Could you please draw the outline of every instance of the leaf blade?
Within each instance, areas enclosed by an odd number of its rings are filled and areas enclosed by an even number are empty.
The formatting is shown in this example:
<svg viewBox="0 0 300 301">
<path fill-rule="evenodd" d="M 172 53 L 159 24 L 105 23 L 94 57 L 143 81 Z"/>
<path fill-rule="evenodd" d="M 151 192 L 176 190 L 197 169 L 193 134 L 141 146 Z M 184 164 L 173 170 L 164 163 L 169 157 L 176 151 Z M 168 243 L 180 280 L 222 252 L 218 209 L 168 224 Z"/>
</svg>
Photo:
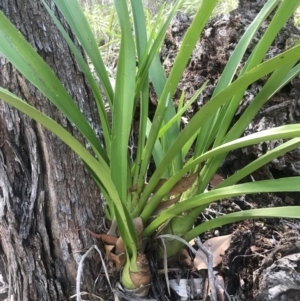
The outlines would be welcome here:
<svg viewBox="0 0 300 301">
<path fill-rule="evenodd" d="M 0 12 L 0 37 L 1 41 L 0 46 L 0 50 L 7 59 L 36 87 L 80 130 L 90 143 L 97 155 L 102 156 L 107 161 L 108 159 L 99 141 L 91 127 L 69 94 L 54 73 L 41 57 L 36 52 L 33 48 L 24 38 L 4 15 L 3 12 Z"/>
<path fill-rule="evenodd" d="M 171 208 L 168 209 L 148 225 L 144 231 L 144 237 L 147 237 L 152 234 L 161 225 L 168 220 L 187 211 L 192 210 L 196 207 L 210 204 L 212 202 L 222 199 L 246 194 L 250 194 L 268 192 L 277 192 L 300 191 L 300 177 L 290 177 L 273 180 L 267 180 L 242 184 L 226 187 L 200 194 L 189 199 L 179 203 Z M 188 241 L 192 239 L 189 233 Z M 292 217 L 295 217 L 295 213 L 294 211 Z M 300 217 L 299 211 L 297 216 Z M 194 233 L 192 229 L 191 233 Z"/>
<path fill-rule="evenodd" d="M 241 212 L 237 212 L 226 215 L 209 221 L 204 223 L 199 226 L 195 227 L 192 231 L 187 232 L 184 236 L 184 239 L 188 240 L 193 237 L 199 235 L 209 229 L 212 229 L 227 224 L 247 219 L 270 218 L 295 218 L 300 219 L 300 206 L 285 206 L 287 207 L 269 208 L 248 210 Z"/>
</svg>

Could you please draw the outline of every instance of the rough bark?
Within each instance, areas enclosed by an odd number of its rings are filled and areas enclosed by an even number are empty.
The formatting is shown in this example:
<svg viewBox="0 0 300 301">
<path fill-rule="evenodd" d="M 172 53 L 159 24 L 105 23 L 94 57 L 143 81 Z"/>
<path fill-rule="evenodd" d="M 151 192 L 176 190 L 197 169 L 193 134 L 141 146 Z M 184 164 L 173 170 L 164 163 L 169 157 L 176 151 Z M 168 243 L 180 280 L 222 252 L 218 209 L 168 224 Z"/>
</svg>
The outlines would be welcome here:
<svg viewBox="0 0 300 301">
<path fill-rule="evenodd" d="M 102 214 L 102 204 L 99 191 L 84 168 L 79 158 L 65 145 L 52 134 L 22 114 L 0 101 L 0 252 L 1 258 L 0 271 L 7 286 L 10 300 L 68 300 L 75 290 L 76 269 L 82 253 L 77 251 L 85 249 L 94 243 L 90 236 L 78 229 L 88 228 L 96 231 L 101 226 Z M 62 81 L 88 118 L 96 127 L 97 121 L 95 107 L 88 87 L 71 54 L 40 1 L 30 0 L 0 0 L 0 8 L 22 33 L 38 52 L 47 62 Z M 55 119 L 85 143 L 76 130 L 57 110 L 0 55 L 0 84 Z M 99 268 L 91 257 L 85 265 L 82 287 L 82 291 L 92 292 Z M 49 1 L 50 5 L 54 9 L 53 2 Z M 3 293 L 0 298 L 6 298 Z"/>
</svg>

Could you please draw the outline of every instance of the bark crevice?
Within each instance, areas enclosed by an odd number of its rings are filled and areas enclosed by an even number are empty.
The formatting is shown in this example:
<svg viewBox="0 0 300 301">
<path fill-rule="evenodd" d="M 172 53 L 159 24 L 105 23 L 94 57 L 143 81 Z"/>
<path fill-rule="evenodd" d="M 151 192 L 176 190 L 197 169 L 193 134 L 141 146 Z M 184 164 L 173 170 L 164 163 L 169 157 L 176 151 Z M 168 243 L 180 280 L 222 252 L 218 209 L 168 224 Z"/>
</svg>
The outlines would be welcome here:
<svg viewBox="0 0 300 301">
<path fill-rule="evenodd" d="M 81 161 L 71 150 L 48 131 L 11 107 L 0 101 L 0 276 L 6 284 L 6 292 L 0 292 L 1 298 L 14 295 L 14 300 L 68 300 L 71 295 L 75 293 L 75 282 L 78 263 L 82 255 L 81 250 L 88 248 L 94 243 L 93 239 L 85 233 L 77 230 L 84 228 L 97 229 L 102 220 L 103 212 L 100 192 L 86 171 Z M 32 0 L 14 0 L 10 1 L 0 0 L 0 8 L 22 33 L 54 71 L 92 124 L 100 134 L 96 108 L 91 92 L 66 44 L 40 2 Z M 6 59 L 0 56 L 0 86 L 4 87 L 53 118 L 68 130 L 83 143 L 85 143 L 80 134 L 47 99 L 8 63 Z M 94 284 L 99 268 L 91 256 L 86 262 L 82 284 L 82 289 L 97 294 Z M 54 7 L 53 2 L 49 0 L 50 6 Z"/>
</svg>

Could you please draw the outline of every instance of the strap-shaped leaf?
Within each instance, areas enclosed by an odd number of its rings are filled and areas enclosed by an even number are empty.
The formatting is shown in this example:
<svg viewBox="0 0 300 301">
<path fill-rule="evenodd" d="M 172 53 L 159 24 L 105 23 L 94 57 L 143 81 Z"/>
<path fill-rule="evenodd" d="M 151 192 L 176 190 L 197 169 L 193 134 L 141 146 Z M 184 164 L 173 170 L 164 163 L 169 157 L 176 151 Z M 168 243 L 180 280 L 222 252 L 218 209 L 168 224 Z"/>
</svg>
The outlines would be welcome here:
<svg viewBox="0 0 300 301">
<path fill-rule="evenodd" d="M 192 104 L 193 103 L 197 100 L 199 96 L 206 87 L 206 86 L 208 82 L 207 80 L 196 92 L 190 100 L 175 114 L 171 120 L 161 128 L 159 132 L 158 137 L 161 137 L 172 125 L 174 123 L 179 120 L 186 111 Z"/>
<path fill-rule="evenodd" d="M 182 2 L 182 0 L 177 0 L 174 4 L 166 20 L 161 27 L 156 28 L 160 22 L 162 9 L 158 15 L 155 24 L 153 28 L 145 51 L 141 60 L 137 76 L 136 94 L 139 93 L 141 85 L 150 77 L 158 99 L 160 99 L 167 79 L 158 55 L 157 53 L 164 39 L 166 31 L 176 11 Z M 139 185 L 138 194 L 140 193 L 147 169 L 148 163 L 152 154 L 155 158 L 156 165 L 160 163 L 162 157 L 160 154 L 162 149 L 167 147 L 167 144 L 171 144 L 175 137 L 177 137 L 179 132 L 176 126 L 172 126 L 169 133 L 164 136 L 162 143 L 153 135 L 151 139 L 156 141 L 149 140 L 149 133 L 152 127 L 151 123 L 148 119 L 147 134 L 147 146 L 144 151 L 139 177 Z M 174 106 L 168 105 L 165 112 L 161 117 L 167 123 L 175 114 Z M 172 163 L 172 164 L 177 171 L 182 165 L 182 159 L 180 154 Z M 156 29 L 158 32 L 157 36 L 153 38 Z M 169 176 L 168 171 L 166 171 L 164 176 Z"/>
<path fill-rule="evenodd" d="M 74 123 L 87 139 L 98 156 L 102 156 L 107 162 L 107 157 L 98 139 L 87 121 L 76 105 L 71 97 L 55 74 L 40 56 L 36 52 L 30 44 L 26 41 L 22 35 L 11 23 L 4 15 L 3 12 L 0 12 L 0 51 L 23 75 L 47 97 L 70 121 Z"/>
<path fill-rule="evenodd" d="M 182 148 L 185 144 L 214 113 L 215 111 L 229 99 L 238 92 L 265 75 L 295 60 L 296 57 L 300 58 L 300 48 L 299 45 L 263 63 L 246 73 L 219 93 L 214 97 L 197 112 L 180 134 L 172 146 L 166 154 L 160 165 L 156 169 L 143 193 L 138 208 L 135 210 L 141 210 L 145 205 L 153 189 L 161 177 L 170 162 Z"/>
<path fill-rule="evenodd" d="M 116 214 L 118 225 L 122 225 L 121 231 L 123 239 L 127 239 L 125 245 L 131 249 L 128 249 L 129 254 L 136 254 L 137 246 L 137 239 L 132 220 L 127 209 L 123 204 L 120 199 L 115 186 L 110 175 L 110 169 L 102 157 L 98 158 L 100 160 L 95 159 L 81 144 L 78 140 L 77 140 L 61 126 L 49 117 L 40 112 L 10 92 L 0 87 L 0 98 L 20 111 L 26 114 L 31 118 L 43 125 L 46 128 L 53 133 L 73 150 L 83 161 L 92 173 L 92 175 L 98 184 L 100 183 L 105 188 L 107 196 L 109 196 L 108 201 L 111 200 L 114 206 L 114 212 L 110 212 Z"/>
<path fill-rule="evenodd" d="M 106 150 L 109 155 L 110 152 L 110 132 L 107 115 L 102 97 L 101 92 L 98 86 L 94 77 L 91 72 L 89 67 L 85 61 L 82 55 L 78 49 L 70 38 L 68 34 L 63 27 L 50 8 L 44 0 L 42 1 L 49 14 L 60 31 L 68 45 L 72 51 L 80 68 L 84 74 L 90 85 L 92 89 L 98 110 L 102 128 L 104 138 L 106 147 Z"/>
<path fill-rule="evenodd" d="M 285 207 L 269 208 L 248 210 L 240 212 L 231 213 L 221 217 L 218 217 L 209 221 L 203 223 L 193 229 L 185 234 L 183 238 L 188 241 L 197 236 L 203 233 L 208 230 L 228 224 L 247 219 L 270 218 L 300 218 L 300 206 L 287 206 Z"/>
<path fill-rule="evenodd" d="M 245 111 L 233 127 L 229 131 L 224 139 L 223 143 L 230 141 L 241 136 L 244 130 L 258 112 L 262 106 L 266 103 L 277 88 L 282 82 L 290 72 L 291 69 L 296 62 L 297 58 L 294 61 L 284 66 L 273 72 L 273 73 L 267 82 L 252 101 Z M 198 191 L 203 191 L 218 168 L 224 159 L 227 153 L 223 153 L 222 155 L 215 158 L 210 159 L 207 163 L 202 172 L 203 176 L 205 174 L 203 178 L 202 177 L 203 181 Z M 218 145 L 219 141 L 214 145 L 214 146 Z"/>
<path fill-rule="evenodd" d="M 97 43 L 79 4 L 77 0 L 54 0 L 55 4 L 59 9 L 68 23 L 76 37 L 87 54 L 91 60 L 100 79 L 103 87 L 106 94 L 107 99 L 112 109 L 113 92 L 109 78 L 104 64 L 98 48 Z"/>
<path fill-rule="evenodd" d="M 196 43 L 211 13 L 217 2 L 216 0 L 211 1 L 203 1 L 190 27 L 187 31 L 183 40 L 178 54 L 175 61 L 160 98 L 159 104 L 156 111 L 145 149 L 144 160 L 141 167 L 141 175 L 138 183 L 142 185 L 142 184 L 147 168 L 150 156 L 151 156 L 154 145 L 166 112 L 168 107 L 167 103 L 167 99 L 172 99 L 177 86 Z M 140 203 L 142 207 L 146 203 L 151 191 L 155 186 L 164 172 L 181 149 L 178 148 L 175 154 L 170 159 L 166 165 L 165 159 L 160 165 L 161 169 L 163 169 L 162 173 L 157 177 L 153 174 L 153 182 L 149 182 L 147 189 L 142 195 Z M 176 143 L 177 139 L 173 144 L 174 145 Z"/>
<path fill-rule="evenodd" d="M 126 206 L 127 200 L 127 192 L 129 187 L 132 186 L 131 179 L 131 172 L 128 164 L 129 160 L 128 155 L 129 136 L 131 128 L 133 109 L 135 85 L 135 76 L 136 64 L 135 49 L 128 9 L 126 1 L 119 1 L 115 0 L 115 6 L 118 16 L 122 35 L 117 70 L 115 90 L 115 96 L 113 106 L 113 113 L 111 153 L 111 175 L 122 201 Z"/>
<path fill-rule="evenodd" d="M 276 70 L 268 80 L 267 82 L 252 101 L 250 105 L 246 109 L 242 115 L 236 123 L 232 127 L 229 131 L 224 139 L 223 143 L 230 141 L 241 136 L 244 130 L 251 121 L 259 111 L 264 104 L 281 88 L 290 81 L 298 74 L 300 73 L 300 68 L 299 64 L 292 69 L 293 65 L 298 61 L 296 57 L 295 61 L 288 64 Z M 202 191 L 204 190 L 211 178 L 218 168 L 224 159 L 226 155 L 225 153 L 221 156 L 216 157 L 211 160 L 209 160 L 204 168 L 203 173 L 204 174 L 203 181 L 199 190 Z M 219 141 L 215 144 L 218 145 Z M 229 105 L 229 110 L 231 107 Z"/>
<path fill-rule="evenodd" d="M 154 233 L 158 227 L 164 223 L 169 219 L 182 213 L 193 209 L 199 206 L 207 205 L 212 202 L 226 198 L 247 194 L 261 193 L 268 192 L 277 192 L 300 191 L 300 177 L 290 177 L 274 180 L 268 180 L 236 185 L 218 189 L 207 192 L 201 194 L 179 203 L 164 212 L 151 223 L 144 231 L 144 237 L 147 237 Z M 294 211 L 289 217 L 293 218 L 297 217 L 300 218 L 300 212 Z M 241 216 L 240 220 L 244 219 L 241 211 L 236 214 Z M 235 220 L 230 221 L 230 217 L 228 223 L 233 222 Z M 281 216 L 278 213 L 277 216 Z M 211 227 L 207 229 L 211 229 Z M 191 239 L 194 237 L 190 237 Z"/>
<path fill-rule="evenodd" d="M 222 145 L 211 150 L 207 152 L 190 162 L 186 164 L 184 168 L 166 182 L 155 194 L 152 198 L 147 204 L 143 210 L 141 216 L 143 220 L 147 220 L 148 216 L 150 216 L 162 199 L 170 189 L 172 187 L 184 176 L 184 174 L 191 170 L 203 162 L 212 157 L 220 155 L 228 152 L 234 149 L 241 148 L 246 146 L 256 144 L 268 140 L 287 139 L 289 138 L 300 137 L 300 124 L 293 124 L 270 129 L 256 133 L 250 135 L 230 142 Z M 146 186 L 145 190 L 148 188 Z"/>
<path fill-rule="evenodd" d="M 98 161 L 85 149 L 83 145 L 61 126 L 52 119 L 39 111 L 7 90 L 0 87 L 0 97 L 1 99 L 27 115 L 31 118 L 38 122 L 46 128 L 53 133 L 62 141 L 70 147 L 85 163 L 93 171 L 95 176 L 98 178 L 109 193 L 112 199 L 118 199 L 118 196 L 115 191 L 115 187 L 111 180 L 110 175 L 110 170 L 108 166 L 101 156 Z"/>
<path fill-rule="evenodd" d="M 148 115 L 149 89 L 148 72 L 145 72 L 145 79 L 138 94 L 135 90 L 135 94 L 134 113 L 137 108 L 137 104 L 139 100 L 140 114 L 139 131 L 135 163 L 134 163 L 132 172 L 133 178 L 133 183 L 137 182 L 142 156 L 143 148 L 145 143 L 146 137 L 146 131 Z M 146 52 L 147 44 L 148 43 L 147 38 L 146 22 L 143 5 L 142 1 L 131 0 L 131 5 L 134 19 L 134 23 L 136 44 L 138 62 L 139 70 L 140 68 L 143 54 Z M 137 194 L 132 201 L 131 207 L 135 207 L 138 200 Z M 140 81 L 138 74 L 136 77 L 136 82 Z"/>
<path fill-rule="evenodd" d="M 284 25 L 287 21 L 292 15 L 300 4 L 300 0 L 293 1 L 283 0 L 281 4 L 277 10 L 268 27 L 262 38 L 260 39 L 258 44 L 249 58 L 240 75 L 242 75 L 247 71 L 257 66 L 262 61 L 270 47 L 275 38 Z M 219 130 L 216 141 L 214 145 L 218 146 L 222 141 L 226 134 L 236 111 L 243 96 L 245 90 L 242 90 L 231 100 L 226 111 L 226 113 L 223 122 L 218 121 L 219 125 Z M 275 3 L 271 3 L 275 0 L 269 0 L 265 7 L 266 10 L 265 14 L 267 15 L 271 10 Z M 280 76 L 277 75 L 277 77 L 272 79 L 275 82 L 270 83 L 269 90 L 273 88 L 274 91 L 278 85 L 276 81 Z M 270 3 L 270 7 L 268 10 L 266 9 Z M 251 115 L 252 117 L 256 112 Z M 245 126 L 241 129 L 244 130 Z M 286 70 L 281 70 L 284 72 Z"/>
<path fill-rule="evenodd" d="M 222 187 L 224 187 L 235 184 L 236 183 L 240 180 L 251 174 L 251 173 L 275 159 L 294 149 L 298 147 L 300 147 L 300 138 L 294 138 L 273 149 L 269 151 L 240 170 L 235 173 L 231 176 L 216 186 L 215 185 L 214 189 L 218 189 Z"/>
<path fill-rule="evenodd" d="M 279 1 L 277 0 L 269 0 L 264 6 L 243 35 L 233 52 L 220 78 L 214 91 L 213 96 L 220 92 L 230 84 L 243 57 L 255 34 L 261 26 L 263 22 L 273 10 Z M 235 114 L 237 106 L 239 105 L 240 97 L 244 94 L 241 91 L 235 101 L 230 101 L 230 103 L 223 106 L 223 108 L 215 112 L 215 114 L 206 122 L 202 128 L 198 138 L 195 150 L 195 155 L 198 156 L 209 147 L 216 137 L 218 133 L 217 140 L 222 140 L 226 132 L 234 114 Z M 215 141 L 215 145 L 219 145 L 219 143 Z"/>
</svg>

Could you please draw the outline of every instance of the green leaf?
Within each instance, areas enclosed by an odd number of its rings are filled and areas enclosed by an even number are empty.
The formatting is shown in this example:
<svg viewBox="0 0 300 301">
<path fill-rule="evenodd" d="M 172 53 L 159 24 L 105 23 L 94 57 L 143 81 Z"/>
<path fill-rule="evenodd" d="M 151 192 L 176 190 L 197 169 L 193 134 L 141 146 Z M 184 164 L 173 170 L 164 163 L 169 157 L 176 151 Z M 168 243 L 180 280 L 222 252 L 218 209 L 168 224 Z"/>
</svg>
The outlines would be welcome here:
<svg viewBox="0 0 300 301">
<path fill-rule="evenodd" d="M 110 144 L 111 140 L 110 135 L 110 130 L 107 116 L 104 104 L 100 90 L 91 72 L 89 67 L 85 61 L 82 55 L 77 48 L 61 24 L 47 4 L 42 0 L 42 1 L 48 12 L 51 17 L 63 36 L 68 45 L 72 51 L 80 68 L 84 74 L 90 85 L 92 89 L 95 99 L 97 106 L 102 127 L 103 134 L 105 142 L 106 148 L 107 153 L 110 154 Z"/>
<path fill-rule="evenodd" d="M 215 185 L 214 189 L 218 189 L 224 187 L 235 184 L 237 182 L 261 167 L 265 165 L 273 160 L 294 149 L 298 147 L 300 147 L 300 139 L 298 138 L 294 138 L 289 141 L 284 143 L 277 147 L 269 151 L 240 170 L 235 173 L 231 176 L 216 186 Z"/>
<path fill-rule="evenodd" d="M 258 79 L 278 68 L 295 60 L 295 58 L 300 57 L 300 47 L 296 46 L 282 54 L 279 55 L 263 63 L 249 71 L 215 96 L 198 111 L 182 131 L 170 149 L 169 149 L 160 165 L 156 169 L 142 195 L 137 209 L 135 211 L 142 210 L 145 205 L 151 193 L 161 177 L 170 162 L 182 148 L 199 129 L 214 113 L 218 108 L 234 95 Z"/>
<path fill-rule="evenodd" d="M 220 145 L 226 135 L 225 142 L 239 137 L 252 118 L 256 113 L 255 111 L 249 112 L 243 116 L 236 125 L 235 130 L 231 129 L 229 135 L 227 132 L 230 126 L 235 113 L 239 106 L 242 98 L 246 89 L 246 87 L 235 95 L 229 102 L 224 105 L 219 113 L 214 115 L 214 119 L 204 125 L 201 131 L 197 142 L 195 154 L 197 155 L 204 152 L 213 143 L 214 147 Z M 263 59 L 275 37 L 288 19 L 293 13 L 300 2 L 283 1 L 271 21 L 266 31 L 246 63 L 240 74 L 240 76 L 252 68 L 256 67 Z M 278 1 L 269 0 L 243 36 L 230 59 L 235 66 L 239 62 L 241 55 L 244 51 L 262 22 L 270 13 L 276 5 Z M 260 99 L 256 98 L 254 102 L 259 105 L 259 109 L 267 99 L 266 93 L 269 93 L 269 97 L 277 91 L 279 77 L 284 75 L 287 69 L 284 66 L 283 70 L 277 72 L 277 76 L 272 76 L 268 85 L 258 94 Z M 201 192 L 225 157 L 216 158 L 211 162 L 207 162 L 206 168 L 202 171 L 203 179 L 202 185 L 198 188 Z M 231 78 L 229 73 L 228 75 L 226 70 L 224 76 Z M 234 62 L 235 58 L 238 61 Z"/>
<path fill-rule="evenodd" d="M 227 153 L 232 150 L 259 143 L 266 141 L 281 139 L 285 139 L 297 137 L 300 137 L 300 124 L 290 124 L 292 125 L 287 125 L 269 129 L 246 136 L 229 142 L 224 144 L 209 151 L 198 157 L 186 164 L 181 173 L 186 172 L 208 159 L 219 155 L 223 153 Z"/>
<path fill-rule="evenodd" d="M 140 88 L 145 80 L 148 79 L 148 72 L 150 69 L 150 78 L 152 82 L 158 98 L 159 99 L 163 90 L 164 86 L 166 82 L 166 77 L 159 58 L 158 53 L 161 46 L 164 40 L 166 32 L 168 28 L 170 23 L 182 1 L 183 0 L 177 0 L 174 4 L 165 21 L 162 25 L 160 25 L 163 18 L 162 14 L 162 8 L 159 12 L 156 18 L 156 21 L 153 26 L 150 36 L 143 53 L 141 51 L 142 56 L 139 61 L 139 67 L 137 76 L 136 91 L 136 95 L 138 95 L 140 91 Z"/>
<path fill-rule="evenodd" d="M 290 71 L 287 75 L 282 81 L 276 88 L 273 93 L 270 97 L 271 97 L 279 91 L 288 83 L 291 81 L 300 74 L 300 63 L 298 63 L 294 68 L 290 70 Z"/>
<path fill-rule="evenodd" d="M 205 153 L 197 158 L 193 160 L 188 162 L 179 172 L 168 180 L 155 194 L 151 199 L 144 207 L 142 212 L 140 215 L 143 220 L 147 220 L 158 205 L 161 200 L 176 183 L 188 172 L 194 168 L 199 166 L 203 162 L 211 158 L 228 152 L 234 149 L 241 148 L 250 145 L 262 142 L 267 140 L 288 139 L 286 138 L 300 137 L 300 124 L 294 124 L 292 125 L 288 125 L 267 130 L 252 134 L 247 136 L 227 143 L 213 149 Z"/>
<path fill-rule="evenodd" d="M 110 104 L 110 108 L 112 108 L 113 95 L 114 95 L 108 75 L 101 56 L 98 49 L 97 43 L 95 39 L 87 21 L 77 0 L 54 0 L 55 3 L 68 23 L 76 37 L 87 54 L 92 62 L 98 75 L 100 79 L 107 98 L 108 103 Z"/>
<path fill-rule="evenodd" d="M 267 82 L 252 101 L 239 119 L 232 127 L 229 131 L 224 139 L 223 143 L 230 141 L 241 136 L 244 130 L 251 121 L 259 111 L 264 104 L 281 88 L 296 76 L 300 71 L 299 64 L 290 70 L 295 63 L 297 59 L 295 61 L 280 68 L 274 72 Z M 206 175 L 203 178 L 203 182 L 199 188 L 200 190 L 204 189 L 226 156 L 225 152 L 223 155 L 212 159 L 207 162 L 205 169 L 202 173 Z M 228 110 L 233 109 L 230 104 Z M 216 142 L 215 145 L 219 145 L 219 142 Z"/>
<path fill-rule="evenodd" d="M 196 43 L 211 13 L 217 2 L 217 0 L 211 1 L 203 1 L 191 25 L 187 31 L 182 42 L 180 49 L 166 83 L 165 82 L 164 88 L 160 97 L 159 103 L 155 113 L 146 146 L 139 179 L 139 187 L 142 187 L 148 165 L 149 160 L 153 150 L 156 140 L 167 110 L 168 109 L 167 102 L 168 99 L 172 99 L 180 79 Z M 164 172 L 172 162 L 178 153 L 181 154 L 179 147 L 176 152 L 168 162 L 168 164 L 161 162 L 160 166 L 163 171 L 157 176 L 153 176 L 155 180 L 147 185 L 147 189 L 142 195 L 139 205 L 136 209 L 137 213 L 145 205 L 152 191 L 155 187 Z M 178 138 L 172 137 L 174 139 L 178 140 Z M 161 76 L 160 71 L 158 76 Z"/>
<path fill-rule="evenodd" d="M 230 84 L 243 57 L 256 32 L 257 32 L 263 22 L 268 16 L 272 11 L 277 4 L 278 4 L 279 0 L 269 0 L 264 6 L 243 35 L 234 50 L 222 73 L 222 74 L 216 86 L 214 91 L 213 96 L 220 92 Z M 230 104 L 226 105 L 221 109 L 217 110 L 213 116 L 204 124 L 200 132 L 195 149 L 195 155 L 197 156 L 203 153 L 209 147 L 216 136 L 219 127 L 221 131 L 226 133 L 227 127 L 221 125 L 222 121 L 224 124 L 223 118 L 226 113 L 226 119 L 227 121 L 231 120 L 234 113 L 235 113 L 237 105 L 239 104 L 239 100 L 233 103 L 231 100 Z M 222 134 L 218 134 L 219 137 Z M 240 94 L 243 95 L 242 91 Z M 231 115 L 231 119 L 230 118 L 229 114 Z"/>
<path fill-rule="evenodd" d="M 149 72 L 152 83 L 157 95 L 160 100 L 162 92 L 167 80 L 164 71 L 157 53 L 164 39 L 166 31 L 175 13 L 182 1 L 183 0 L 177 0 L 173 6 L 166 20 L 160 28 L 156 28 L 161 23 L 159 19 L 162 9 L 158 14 L 156 22 L 151 34 L 144 54 L 140 64 L 137 76 L 137 81 L 136 94 L 140 92 L 140 87 L 145 80 L 148 79 L 148 72 Z M 138 195 L 141 191 L 151 155 L 154 154 L 156 158 L 156 164 L 160 163 L 158 161 L 160 157 L 156 155 L 162 149 L 163 144 L 160 143 L 151 139 L 149 143 L 149 130 L 148 132 L 148 145 L 143 153 L 142 163 L 141 165 L 138 184 Z M 178 136 L 178 130 L 176 126 L 175 127 L 171 127 L 170 132 L 164 139 L 164 146 L 168 143 L 172 143 L 172 139 Z M 159 115 L 166 122 L 175 115 L 175 109 L 171 106 L 167 106 L 166 113 Z M 177 169 L 181 166 L 182 162 L 181 156 L 176 158 L 173 163 Z M 157 29 L 158 33 L 154 39 L 154 34 Z M 168 176 L 167 171 L 164 175 Z M 156 148 L 159 146 L 160 149 Z M 152 125 L 150 129 L 151 132 Z"/>
<path fill-rule="evenodd" d="M 221 217 L 218 217 L 209 221 L 205 222 L 194 228 L 183 236 L 183 239 L 189 241 L 193 238 L 208 230 L 228 224 L 247 219 L 270 218 L 300 218 L 300 206 L 288 206 L 286 207 L 268 208 L 260 209 L 248 210 L 240 212 L 231 213 Z"/>
<path fill-rule="evenodd" d="M 61 126 L 52 119 L 31 106 L 13 94 L 6 90 L 0 87 L 0 98 L 20 111 L 26 114 L 31 118 L 43 125 L 46 128 L 53 133 L 62 141 L 70 147 L 93 171 L 96 177 L 98 178 L 109 193 L 114 202 L 119 196 L 115 193 L 116 189 L 110 178 L 110 170 L 108 166 L 101 156 L 98 161 L 82 146 L 83 145 Z"/>
<path fill-rule="evenodd" d="M 101 144 L 91 127 L 70 96 L 60 81 L 45 62 L 36 52 L 33 48 L 24 38 L 4 15 L 1 11 L 0 13 L 0 51 L 23 75 L 47 97 L 70 121 L 74 123 L 87 139 L 93 148 L 97 155 L 108 161 L 107 155 L 102 148 Z"/>
<path fill-rule="evenodd" d="M 121 231 L 128 254 L 136 254 L 137 247 L 137 239 L 132 220 L 126 208 L 121 201 L 119 197 L 115 186 L 110 177 L 110 169 L 102 157 L 99 157 L 99 161 L 94 158 L 81 144 L 78 140 L 77 140 L 68 132 L 65 129 L 50 118 L 34 108 L 8 91 L 0 87 L 0 98 L 20 111 L 26 114 L 31 118 L 38 122 L 58 137 L 62 141 L 66 144 L 81 158 L 96 181 L 96 183 L 104 187 L 109 196 L 108 201 L 111 200 L 114 205 L 114 209 L 109 213 L 115 213 L 119 225 L 122 225 Z"/>
<path fill-rule="evenodd" d="M 144 11 L 142 1 L 140 0 L 131 0 L 131 4 L 134 20 L 134 25 L 136 41 L 138 59 L 140 64 L 142 60 L 142 57 L 146 50 L 147 46 L 147 36 L 146 23 Z"/>
<path fill-rule="evenodd" d="M 249 45 L 253 39 L 255 35 L 265 20 L 270 14 L 281 0 L 269 0 L 264 6 L 244 33 L 239 42 L 235 48 L 228 62 L 227 63 L 217 84 L 213 96 L 220 92 L 230 84 L 247 49 Z"/>
<path fill-rule="evenodd" d="M 274 71 L 272 75 L 267 82 L 252 101 L 245 111 L 233 127 L 229 131 L 224 139 L 223 143 L 230 141 L 241 136 L 244 130 L 261 108 L 268 100 L 274 93 L 274 90 L 280 85 L 295 63 L 297 61 L 294 61 Z M 218 168 L 223 161 L 227 153 L 223 153 L 223 155 L 212 159 L 208 161 L 204 170 L 202 174 L 205 174 L 202 179 L 204 180 L 199 188 L 200 192 L 209 182 L 211 178 L 215 173 Z M 215 142 L 214 146 L 218 145 L 220 141 Z M 233 109 L 229 104 L 229 110 Z M 222 126 L 226 127 L 225 125 Z M 223 135 L 220 136 L 223 137 Z"/>
<path fill-rule="evenodd" d="M 243 75 L 247 71 L 255 67 L 262 61 L 278 33 L 300 4 L 300 0 L 294 1 L 290 1 L 284 0 L 281 4 L 277 10 L 268 27 L 265 33 L 254 50 L 243 69 L 241 73 Z M 236 95 L 234 99 L 230 103 L 230 105 L 226 113 L 225 122 L 222 123 L 221 128 L 221 133 L 218 134 L 218 140 L 220 143 L 225 134 L 238 107 L 244 92 L 243 90 Z M 268 90 L 275 90 L 278 85 L 276 81 L 280 76 L 281 72 L 286 72 L 286 69 L 283 68 L 278 74 L 271 77 L 270 80 Z M 263 18 L 270 13 L 275 4 L 272 0 L 270 0 L 265 6 L 265 14 Z M 270 4 L 269 9 L 266 7 Z M 293 63 L 291 62 L 291 63 L 293 67 Z M 297 59 L 294 61 L 297 62 Z M 264 86 L 268 86 L 267 84 Z"/>
<path fill-rule="evenodd" d="M 135 72 L 136 66 L 135 53 L 135 49 L 128 9 L 127 6 L 126 1 L 119 1 L 115 0 L 115 5 L 118 16 L 122 34 L 118 63 L 116 79 L 115 96 L 113 106 L 113 113 L 111 161 L 111 175 L 123 203 L 126 205 L 127 199 L 128 188 L 132 185 L 130 177 L 131 172 L 128 164 L 129 160 L 128 155 L 129 136 L 131 128 L 133 109 L 135 85 Z"/>
<path fill-rule="evenodd" d="M 201 206 L 210 204 L 212 202 L 226 198 L 247 194 L 261 193 L 268 192 L 277 192 L 300 191 L 300 177 L 290 177 L 274 180 L 268 180 L 236 185 L 218 189 L 207 192 L 193 197 L 177 204 L 169 209 L 165 210 L 162 214 L 153 221 L 150 224 L 144 231 L 144 237 L 147 237 L 153 234 L 162 224 L 166 222 L 171 218 L 182 215 L 185 212 Z M 237 217 L 240 213 L 242 217 L 243 212 L 237 212 Z M 297 215 L 300 217 L 300 213 L 298 211 Z"/>
<path fill-rule="evenodd" d="M 144 75 L 144 80 L 141 84 L 141 89 L 137 92 L 135 90 L 135 95 L 134 112 L 135 112 L 137 105 L 138 100 L 140 100 L 140 114 L 139 131 L 135 163 L 134 163 L 132 172 L 133 176 L 133 183 L 137 183 L 142 159 L 143 148 L 146 140 L 146 133 L 148 114 L 149 92 L 148 70 L 147 69 Z M 135 33 L 136 44 L 138 60 L 138 64 L 139 68 L 138 73 L 136 77 L 136 86 L 139 79 L 139 74 L 144 54 L 147 50 L 147 36 L 146 23 L 144 11 L 142 1 L 131 0 L 131 5 L 134 19 Z M 137 194 L 132 201 L 132 207 L 135 207 L 138 200 Z"/>
<path fill-rule="evenodd" d="M 125 207 L 123 203 L 121 203 L 123 208 L 123 212 L 126 214 L 123 216 L 119 213 L 121 208 L 115 208 L 117 225 L 119 230 L 125 246 L 127 259 L 131 262 L 132 260 L 133 264 L 131 266 L 133 272 L 137 272 L 136 261 L 138 246 L 137 238 L 134 226 L 133 225 L 131 218 L 126 207 Z M 128 223 L 128 221 L 131 221 L 131 223 Z"/>
<path fill-rule="evenodd" d="M 171 120 L 161 128 L 159 132 L 158 137 L 159 138 L 163 135 L 164 135 L 167 130 L 176 122 L 177 122 L 191 105 L 192 103 L 196 101 L 199 96 L 205 88 L 208 82 L 209 81 L 206 81 L 187 103 L 177 112 Z"/>
</svg>

